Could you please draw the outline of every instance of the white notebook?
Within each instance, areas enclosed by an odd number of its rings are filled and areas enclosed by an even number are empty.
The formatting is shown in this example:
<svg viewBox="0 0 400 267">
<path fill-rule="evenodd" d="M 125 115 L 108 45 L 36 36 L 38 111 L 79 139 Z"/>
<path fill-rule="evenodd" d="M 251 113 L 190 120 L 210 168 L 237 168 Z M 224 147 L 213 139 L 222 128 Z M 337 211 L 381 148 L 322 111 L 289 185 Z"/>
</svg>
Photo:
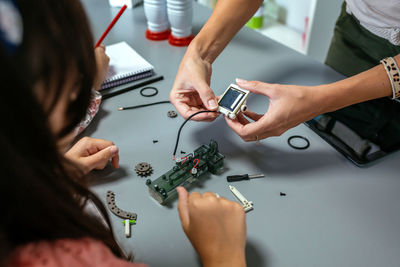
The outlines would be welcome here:
<svg viewBox="0 0 400 267">
<path fill-rule="evenodd" d="M 106 53 L 110 58 L 108 73 L 106 79 L 103 83 L 100 89 L 106 89 L 114 87 L 134 81 L 151 76 L 154 72 L 154 67 L 142 57 L 132 48 L 125 42 L 121 42 L 106 47 Z"/>
</svg>

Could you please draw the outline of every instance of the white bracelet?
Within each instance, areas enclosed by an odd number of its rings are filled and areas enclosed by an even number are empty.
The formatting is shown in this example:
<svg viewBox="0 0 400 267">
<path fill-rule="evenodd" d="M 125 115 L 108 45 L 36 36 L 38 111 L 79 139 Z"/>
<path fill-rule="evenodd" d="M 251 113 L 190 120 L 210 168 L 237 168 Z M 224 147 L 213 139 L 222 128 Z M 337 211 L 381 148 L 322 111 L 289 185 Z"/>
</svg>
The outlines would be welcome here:
<svg viewBox="0 0 400 267">
<path fill-rule="evenodd" d="M 392 93 L 392 99 L 395 100 L 399 98 L 400 98 L 400 74 L 399 69 L 396 62 L 393 58 L 394 57 L 389 57 L 380 61 L 380 62 L 384 67 L 388 75 L 389 79 L 391 83 L 393 95 Z"/>
</svg>

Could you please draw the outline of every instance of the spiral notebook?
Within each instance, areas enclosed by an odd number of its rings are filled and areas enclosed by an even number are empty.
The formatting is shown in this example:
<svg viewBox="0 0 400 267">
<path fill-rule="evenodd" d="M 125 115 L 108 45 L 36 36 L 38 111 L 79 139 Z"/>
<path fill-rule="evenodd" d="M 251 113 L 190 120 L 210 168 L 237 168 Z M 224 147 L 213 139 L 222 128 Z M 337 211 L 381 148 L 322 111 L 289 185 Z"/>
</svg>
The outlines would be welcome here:
<svg viewBox="0 0 400 267">
<path fill-rule="evenodd" d="M 125 42 L 121 42 L 106 47 L 106 53 L 110 58 L 109 67 L 106 79 L 101 86 L 100 90 L 111 88 L 141 79 L 148 77 L 153 75 L 154 71 L 154 67 L 141 56 L 132 48 Z"/>
</svg>

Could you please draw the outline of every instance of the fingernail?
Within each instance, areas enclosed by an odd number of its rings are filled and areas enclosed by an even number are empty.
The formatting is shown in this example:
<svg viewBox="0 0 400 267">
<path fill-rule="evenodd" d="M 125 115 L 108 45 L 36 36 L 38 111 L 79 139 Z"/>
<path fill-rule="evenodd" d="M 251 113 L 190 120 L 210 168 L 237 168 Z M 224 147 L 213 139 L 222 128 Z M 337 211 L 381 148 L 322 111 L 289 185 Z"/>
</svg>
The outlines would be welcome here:
<svg viewBox="0 0 400 267">
<path fill-rule="evenodd" d="M 244 84 L 248 82 L 248 81 L 243 79 L 237 78 L 236 79 L 236 83 L 240 83 Z"/>
<path fill-rule="evenodd" d="M 112 146 L 109 148 L 111 153 L 114 155 L 118 153 L 118 147 L 116 146 Z"/>
<path fill-rule="evenodd" d="M 217 107 L 216 101 L 214 99 L 210 99 L 208 102 L 208 105 L 210 109 L 216 109 Z"/>
</svg>

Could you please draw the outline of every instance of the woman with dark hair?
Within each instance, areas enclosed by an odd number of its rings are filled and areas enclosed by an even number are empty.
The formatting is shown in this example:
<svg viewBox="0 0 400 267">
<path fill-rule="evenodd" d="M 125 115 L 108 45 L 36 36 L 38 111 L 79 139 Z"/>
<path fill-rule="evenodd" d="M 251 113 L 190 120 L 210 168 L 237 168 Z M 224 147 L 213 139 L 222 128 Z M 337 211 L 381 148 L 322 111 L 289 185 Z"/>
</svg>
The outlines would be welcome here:
<svg viewBox="0 0 400 267">
<path fill-rule="evenodd" d="M 2 83 L 0 94 L 0 111 L 3 126 L 0 132 L 0 147 L 4 156 L 1 161 L 0 198 L 3 216 L 0 222 L 0 266 L 140 266 L 126 261 L 128 258 L 115 240 L 109 218 L 103 204 L 85 185 L 84 173 L 94 168 L 101 168 L 114 156 L 114 166 L 118 165 L 117 154 L 111 152 L 116 147 L 109 144 L 107 149 L 101 149 L 103 141 L 85 139 L 67 158 L 63 153 L 75 136 L 73 131 L 84 116 L 89 105 L 92 89 L 99 78 L 91 34 L 83 8 L 78 0 L 18 0 L 0 0 L 0 79 Z M 210 193 L 189 195 L 183 188 L 179 188 L 179 211 L 183 229 L 197 251 L 205 266 L 244 266 L 245 228 L 245 215 L 240 205 Z M 106 150 L 111 153 L 103 161 L 91 160 L 80 149 L 86 146 L 92 147 L 94 155 Z M 105 222 L 83 209 L 89 201 L 96 206 Z M 13 24 L 2 25 L 2 17 L 5 13 Z"/>
</svg>

